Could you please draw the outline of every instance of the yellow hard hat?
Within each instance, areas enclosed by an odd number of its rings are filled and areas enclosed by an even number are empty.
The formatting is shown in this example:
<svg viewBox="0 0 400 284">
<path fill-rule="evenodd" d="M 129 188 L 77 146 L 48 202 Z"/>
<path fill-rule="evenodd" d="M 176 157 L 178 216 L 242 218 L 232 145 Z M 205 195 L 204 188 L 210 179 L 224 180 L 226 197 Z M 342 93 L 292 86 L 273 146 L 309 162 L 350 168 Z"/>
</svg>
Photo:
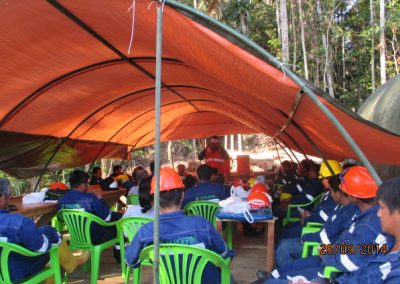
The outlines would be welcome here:
<svg viewBox="0 0 400 284">
<path fill-rule="evenodd" d="M 251 186 L 253 186 L 255 184 L 256 180 L 256 179 L 252 177 L 253 178 L 251 178 L 246 182 Z"/>
<path fill-rule="evenodd" d="M 286 200 L 291 198 L 292 196 L 292 194 L 286 193 L 282 193 L 280 196 L 280 201 Z"/>
<path fill-rule="evenodd" d="M 334 160 L 327 160 L 328 163 L 331 169 L 333 170 L 334 174 L 335 175 L 336 175 L 342 172 L 342 167 L 338 161 Z M 329 177 L 333 176 L 331 172 L 325 163 L 326 162 L 322 162 L 320 169 L 320 173 L 319 177 L 320 179 Z"/>
</svg>

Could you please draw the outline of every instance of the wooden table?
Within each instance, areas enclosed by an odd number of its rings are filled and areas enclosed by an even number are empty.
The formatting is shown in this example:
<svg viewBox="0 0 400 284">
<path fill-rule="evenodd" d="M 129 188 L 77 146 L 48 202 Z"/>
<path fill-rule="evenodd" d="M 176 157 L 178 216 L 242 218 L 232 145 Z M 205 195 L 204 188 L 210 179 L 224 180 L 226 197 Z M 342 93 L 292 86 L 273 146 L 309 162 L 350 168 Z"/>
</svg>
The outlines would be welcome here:
<svg viewBox="0 0 400 284">
<path fill-rule="evenodd" d="M 18 210 L 10 212 L 13 213 L 18 213 L 30 218 L 34 219 L 37 226 L 41 226 L 47 224 L 49 224 L 51 220 L 55 215 L 57 211 L 57 203 L 45 203 L 23 204 L 22 201 L 22 196 L 17 197 L 12 197 L 9 203 L 15 205 Z M 126 189 L 121 189 L 114 191 L 103 191 L 96 189 L 91 189 L 90 191 L 100 198 L 104 199 L 110 208 L 118 201 L 121 196 L 126 194 Z"/>
<path fill-rule="evenodd" d="M 275 219 L 271 219 L 273 220 L 269 220 L 259 221 L 253 224 L 264 223 L 265 229 L 265 245 L 267 249 L 266 262 L 266 270 L 268 271 L 272 271 L 274 267 L 274 263 L 275 259 L 274 255 L 275 253 Z M 233 220 L 227 219 L 218 219 L 217 217 L 217 221 L 221 222 L 225 222 L 227 223 L 226 232 L 226 241 L 229 248 L 231 249 L 233 248 L 232 235 L 232 223 L 237 222 L 242 222 L 240 221 Z"/>
</svg>

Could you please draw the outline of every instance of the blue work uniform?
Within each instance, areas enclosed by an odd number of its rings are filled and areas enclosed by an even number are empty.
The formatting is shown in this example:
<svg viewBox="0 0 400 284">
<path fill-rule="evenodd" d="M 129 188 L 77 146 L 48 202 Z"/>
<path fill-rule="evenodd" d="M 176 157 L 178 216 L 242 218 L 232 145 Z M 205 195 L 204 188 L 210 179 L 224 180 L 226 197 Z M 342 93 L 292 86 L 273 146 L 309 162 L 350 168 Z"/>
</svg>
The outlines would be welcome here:
<svg viewBox="0 0 400 284">
<path fill-rule="evenodd" d="M 380 254 L 374 259 L 369 262 L 365 265 L 360 267 L 358 270 L 351 273 L 347 273 L 335 280 L 340 284 L 356 284 L 360 283 L 369 284 L 377 284 L 381 283 L 390 284 L 396 284 L 400 283 L 400 250 L 395 252 L 386 254 Z"/>
<path fill-rule="evenodd" d="M 205 201 L 214 199 L 217 200 L 223 200 L 229 197 L 225 188 L 223 184 L 213 184 L 209 182 L 201 182 L 192 188 L 187 189 L 184 194 L 184 198 L 181 206 L 183 209 L 185 205 L 193 201 Z"/>
<path fill-rule="evenodd" d="M 305 204 L 310 202 L 314 200 L 319 194 L 323 192 L 323 187 L 322 182 L 318 179 L 311 179 L 305 178 L 303 179 L 298 181 L 298 182 L 295 186 L 296 191 L 297 189 L 297 195 L 295 191 L 293 192 L 288 192 L 292 194 L 293 194 L 290 204 Z M 310 207 L 312 208 L 304 208 L 309 211 L 310 211 L 314 208 Z"/>
<path fill-rule="evenodd" d="M 348 223 L 356 214 L 360 214 L 360 211 L 355 203 L 350 203 L 345 206 L 341 207 L 330 217 L 329 217 L 327 221 L 320 232 L 305 234 L 302 238 L 302 242 L 318 242 L 324 244 L 334 244 L 346 228 Z"/>
<path fill-rule="evenodd" d="M 60 237 L 55 229 L 50 226 L 43 226 L 37 229 L 33 220 L 22 215 L 18 214 L 11 214 L 6 210 L 0 210 L 0 240 L 2 241 L 16 244 L 36 252 L 46 252 L 50 249 L 52 244 L 58 244 L 61 242 Z M 34 257 L 28 257 L 13 253 L 11 253 L 9 257 L 9 264 L 10 276 L 13 282 L 21 280 L 26 277 L 33 275 L 41 271 L 49 260 L 49 253 Z"/>
<path fill-rule="evenodd" d="M 300 239 L 301 233 L 303 227 L 291 227 L 287 229 L 285 227 L 283 234 L 293 234 L 295 229 L 299 229 L 294 236 L 290 238 L 286 235 L 280 242 L 276 250 L 276 263 L 278 268 L 292 261 L 301 257 L 302 253 L 302 241 L 310 241 L 322 243 L 320 235 L 326 240 L 335 240 L 327 243 L 334 243 L 344 229 L 349 220 L 353 217 L 358 210 L 358 208 L 355 204 L 351 203 L 351 206 L 345 208 L 347 210 L 340 210 L 344 208 L 338 205 L 334 208 L 333 215 L 329 217 L 321 232 L 306 234 Z"/>
<path fill-rule="evenodd" d="M 312 211 L 310 216 L 304 219 L 304 223 L 311 222 L 325 223 L 329 217 L 333 215 L 338 208 L 331 195 L 329 191 L 327 191 L 322 198 L 321 203 L 316 206 Z M 294 222 L 286 225 L 282 233 L 281 239 L 300 238 L 302 232 L 303 226 L 298 222 Z M 297 211 L 293 213 L 298 213 Z"/>
<path fill-rule="evenodd" d="M 173 212 L 160 215 L 160 243 L 170 243 L 190 245 L 195 245 L 215 252 L 219 254 L 224 258 L 232 256 L 220 234 L 215 229 L 207 220 L 199 216 L 185 216 L 183 212 Z M 142 249 L 153 244 L 154 223 L 152 222 L 142 226 L 135 236 L 131 244 L 126 247 L 125 258 L 128 265 L 136 267 L 140 264 L 139 255 Z M 202 277 L 202 283 L 220 283 L 220 274 L 219 269 L 209 263 L 206 267 Z"/>
<path fill-rule="evenodd" d="M 91 193 L 88 193 L 77 190 L 69 190 L 63 197 L 59 199 L 58 204 L 58 210 L 65 209 L 71 209 L 82 210 L 97 216 L 106 221 L 115 221 L 121 218 L 123 214 L 112 212 L 104 200 L 99 198 L 95 195 Z M 95 244 L 99 244 L 112 239 L 116 237 L 117 232 L 115 226 L 109 227 L 104 227 L 96 223 L 92 223 L 90 231 L 92 242 Z"/>
<path fill-rule="evenodd" d="M 331 254 L 325 253 L 322 257 L 316 256 L 300 259 L 296 259 L 287 265 L 283 266 L 278 270 L 273 271 L 274 278 L 287 279 L 291 276 L 301 275 L 310 280 L 318 277 L 318 273 L 322 274 L 324 266 L 333 266 L 344 272 L 351 272 L 356 270 L 367 262 L 376 258 L 378 254 L 361 254 L 361 248 L 363 244 L 381 245 L 386 244 L 388 251 L 392 248 L 394 241 L 393 237 L 382 232 L 380 221 L 376 214 L 380 205 L 376 205 L 363 212 L 358 212 L 353 219 L 347 225 L 345 230 L 333 245 L 334 248 L 339 247 L 352 247 L 355 252 L 358 246 L 357 253 L 347 253 L 341 254 L 339 250 Z"/>
</svg>

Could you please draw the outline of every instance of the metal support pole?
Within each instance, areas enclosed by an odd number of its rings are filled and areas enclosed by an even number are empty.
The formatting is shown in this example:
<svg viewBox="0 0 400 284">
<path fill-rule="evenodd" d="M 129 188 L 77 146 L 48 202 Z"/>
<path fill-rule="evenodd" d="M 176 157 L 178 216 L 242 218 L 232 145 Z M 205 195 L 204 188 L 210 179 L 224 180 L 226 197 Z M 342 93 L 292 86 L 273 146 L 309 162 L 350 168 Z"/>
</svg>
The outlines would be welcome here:
<svg viewBox="0 0 400 284">
<path fill-rule="evenodd" d="M 275 139 L 273 139 L 274 145 L 275 148 L 277 153 L 280 164 L 282 164 L 281 158 L 280 157 L 279 152 L 277 148 L 277 144 L 276 146 L 277 143 Z"/>
<path fill-rule="evenodd" d="M 300 163 L 300 162 L 297 157 L 294 153 L 291 148 L 287 146 L 287 145 L 283 140 L 281 137 L 280 140 L 282 143 L 290 152 L 295 159 L 298 164 Z M 292 160 L 293 162 L 293 159 Z"/>
<path fill-rule="evenodd" d="M 163 12 L 163 3 L 159 2 L 157 6 L 157 23 L 156 46 L 156 78 L 155 83 L 156 87 L 155 100 L 155 154 L 154 158 L 155 164 L 154 171 L 155 181 L 154 204 L 154 252 L 153 275 L 154 283 L 157 284 L 159 283 L 159 227 L 160 218 L 159 213 L 160 207 L 159 203 L 160 193 L 159 189 L 160 183 L 160 164 L 161 160 L 160 149 L 160 136 L 161 110 L 161 82 L 162 66 L 161 62 L 162 56 L 162 34 Z"/>
</svg>

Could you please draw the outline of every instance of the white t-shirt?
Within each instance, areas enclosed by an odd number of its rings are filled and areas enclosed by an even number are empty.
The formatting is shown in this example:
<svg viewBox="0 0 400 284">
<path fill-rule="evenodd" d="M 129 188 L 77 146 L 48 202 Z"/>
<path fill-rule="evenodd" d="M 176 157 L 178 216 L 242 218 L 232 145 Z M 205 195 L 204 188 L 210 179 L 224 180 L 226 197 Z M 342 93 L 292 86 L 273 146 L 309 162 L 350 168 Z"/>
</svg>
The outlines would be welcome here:
<svg viewBox="0 0 400 284">
<path fill-rule="evenodd" d="M 128 194 L 128 196 L 134 194 L 138 194 L 138 186 L 136 185 L 137 186 L 132 186 L 129 191 Z"/>
<path fill-rule="evenodd" d="M 128 207 L 126 211 L 123 216 L 123 218 L 128 217 L 144 217 L 153 219 L 154 217 L 154 207 L 153 207 L 148 211 L 146 213 L 142 213 L 141 211 L 141 207 L 138 205 L 128 205 Z"/>
</svg>

